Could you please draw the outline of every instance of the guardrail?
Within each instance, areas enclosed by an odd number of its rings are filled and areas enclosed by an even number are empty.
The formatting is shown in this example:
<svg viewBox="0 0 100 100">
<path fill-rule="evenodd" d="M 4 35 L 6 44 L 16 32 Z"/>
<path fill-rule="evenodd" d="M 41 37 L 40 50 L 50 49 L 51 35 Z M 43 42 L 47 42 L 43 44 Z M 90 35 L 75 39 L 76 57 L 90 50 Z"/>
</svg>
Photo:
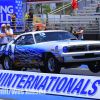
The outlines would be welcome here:
<svg viewBox="0 0 100 100">
<path fill-rule="evenodd" d="M 58 27 L 58 29 L 63 30 L 70 30 L 70 26 L 73 25 L 77 30 L 79 26 L 81 26 L 85 29 L 83 30 L 90 30 L 88 29 L 92 30 L 96 30 L 95 31 L 99 30 L 100 33 L 100 16 L 98 15 L 96 16 L 67 16 L 59 18 L 53 17 L 55 18 L 49 18 L 49 17 L 44 19 L 42 18 L 33 18 L 33 20 L 29 26 L 30 27 L 32 31 L 36 29 L 36 26 L 39 26 L 41 30 L 44 30 L 45 26 L 47 26 L 49 30 L 53 30 L 57 28 L 55 27 Z M 25 30 L 25 26 L 29 24 L 31 22 L 26 20 L 26 19 L 16 19 L 16 23 L 16 28 L 21 30 Z M 12 25 L 12 22 L 8 22 L 10 23 L 12 28 L 15 27 L 15 26 Z"/>
</svg>

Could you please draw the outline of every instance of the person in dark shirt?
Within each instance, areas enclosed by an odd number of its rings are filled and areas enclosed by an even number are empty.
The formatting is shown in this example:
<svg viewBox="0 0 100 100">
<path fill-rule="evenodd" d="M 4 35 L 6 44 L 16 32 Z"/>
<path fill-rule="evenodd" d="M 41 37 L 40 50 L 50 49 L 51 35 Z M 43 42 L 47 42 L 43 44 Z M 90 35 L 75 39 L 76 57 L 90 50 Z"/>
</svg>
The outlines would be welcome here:
<svg viewBox="0 0 100 100">
<path fill-rule="evenodd" d="M 29 9 L 28 20 L 29 21 L 33 21 L 33 14 L 31 9 Z"/>
<path fill-rule="evenodd" d="M 100 13 L 100 3 L 98 3 L 98 5 L 96 9 L 96 12 L 99 13 Z M 99 18 L 96 18 L 96 22 L 98 23 Z M 97 14 L 96 13 L 96 15 L 97 15 Z M 99 15 L 99 14 L 98 13 L 98 15 Z"/>
<path fill-rule="evenodd" d="M 76 32 L 76 30 L 74 29 L 72 25 L 71 25 L 70 29 L 71 27 L 70 33 L 71 33 L 75 34 Z"/>
<path fill-rule="evenodd" d="M 98 3 L 98 7 L 96 8 L 96 12 L 100 12 L 100 3 Z"/>
<path fill-rule="evenodd" d="M 28 26 L 32 29 L 33 16 L 32 10 L 30 9 L 29 8 L 28 20 Z"/>
<path fill-rule="evenodd" d="M 38 25 L 36 31 L 40 31 L 39 27 Z"/>
<path fill-rule="evenodd" d="M 71 24 L 71 26 L 70 29 L 71 27 L 70 33 L 71 33 L 78 38 L 78 35 L 74 33 L 76 33 L 76 31 L 73 27 Z"/>
<path fill-rule="evenodd" d="M 31 32 L 31 31 L 28 26 L 27 24 L 26 26 L 25 33 L 30 32 Z"/>
</svg>

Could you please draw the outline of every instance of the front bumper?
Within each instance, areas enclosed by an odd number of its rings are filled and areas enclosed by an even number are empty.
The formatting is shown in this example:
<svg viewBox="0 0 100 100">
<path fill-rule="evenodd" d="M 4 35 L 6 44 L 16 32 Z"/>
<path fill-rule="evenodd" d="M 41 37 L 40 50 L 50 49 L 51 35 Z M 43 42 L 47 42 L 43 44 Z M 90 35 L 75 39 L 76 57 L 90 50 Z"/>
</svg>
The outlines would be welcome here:
<svg viewBox="0 0 100 100">
<path fill-rule="evenodd" d="M 61 56 L 62 57 L 64 58 L 64 63 L 77 62 L 81 62 L 94 61 L 100 60 L 100 51 L 87 51 L 85 52 L 76 52 L 66 53 L 62 53 Z"/>
</svg>

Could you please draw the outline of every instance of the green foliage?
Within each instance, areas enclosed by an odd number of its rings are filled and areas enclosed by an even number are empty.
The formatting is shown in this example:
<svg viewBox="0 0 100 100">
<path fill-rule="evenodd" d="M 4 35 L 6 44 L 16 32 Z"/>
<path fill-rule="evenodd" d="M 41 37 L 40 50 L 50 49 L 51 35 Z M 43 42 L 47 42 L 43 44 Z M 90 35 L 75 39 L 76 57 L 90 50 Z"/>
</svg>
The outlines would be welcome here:
<svg viewBox="0 0 100 100">
<path fill-rule="evenodd" d="M 44 4 L 46 5 L 42 5 L 44 15 L 45 14 L 46 14 L 50 12 L 51 11 L 50 4 Z"/>
<path fill-rule="evenodd" d="M 63 6 L 63 3 L 56 3 L 56 7 L 58 8 Z"/>
<path fill-rule="evenodd" d="M 33 5 L 30 5 L 30 9 L 32 10 L 32 13 L 34 13 Z"/>
</svg>

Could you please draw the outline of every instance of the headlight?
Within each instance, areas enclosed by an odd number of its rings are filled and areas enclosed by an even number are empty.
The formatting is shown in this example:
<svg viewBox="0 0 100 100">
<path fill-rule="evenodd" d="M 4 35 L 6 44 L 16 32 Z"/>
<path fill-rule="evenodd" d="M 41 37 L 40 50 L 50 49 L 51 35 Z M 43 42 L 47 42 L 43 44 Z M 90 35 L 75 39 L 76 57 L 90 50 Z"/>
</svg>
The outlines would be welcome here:
<svg viewBox="0 0 100 100">
<path fill-rule="evenodd" d="M 67 47 L 63 47 L 63 52 L 66 53 L 67 51 Z"/>
</svg>

